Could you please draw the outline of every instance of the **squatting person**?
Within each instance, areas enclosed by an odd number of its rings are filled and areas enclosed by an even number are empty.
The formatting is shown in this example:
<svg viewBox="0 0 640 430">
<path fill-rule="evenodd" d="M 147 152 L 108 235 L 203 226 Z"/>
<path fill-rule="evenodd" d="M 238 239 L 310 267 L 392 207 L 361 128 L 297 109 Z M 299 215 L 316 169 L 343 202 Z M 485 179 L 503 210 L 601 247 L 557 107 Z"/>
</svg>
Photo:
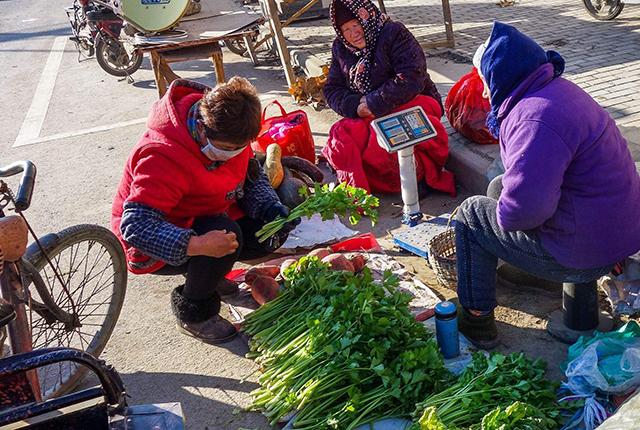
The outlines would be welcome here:
<svg viewBox="0 0 640 430">
<path fill-rule="evenodd" d="M 147 130 L 129 156 L 112 208 L 111 227 L 124 246 L 129 271 L 136 274 L 150 273 L 167 275 L 186 274 L 185 283 L 171 293 L 172 308 L 181 331 L 208 343 L 222 343 L 236 336 L 236 327 L 219 315 L 221 296 L 237 293 L 237 286 L 224 278 L 237 260 L 257 258 L 276 250 L 296 223 L 291 224 L 265 244 L 258 244 L 254 234 L 267 222 L 288 214 L 254 158 L 249 143 L 257 137 L 261 124 L 260 114 L 261 106 L 255 89 L 246 79 L 236 77 L 211 89 L 199 83 L 183 80 L 174 81 L 163 98 L 154 104 L 147 123 Z"/>
</svg>

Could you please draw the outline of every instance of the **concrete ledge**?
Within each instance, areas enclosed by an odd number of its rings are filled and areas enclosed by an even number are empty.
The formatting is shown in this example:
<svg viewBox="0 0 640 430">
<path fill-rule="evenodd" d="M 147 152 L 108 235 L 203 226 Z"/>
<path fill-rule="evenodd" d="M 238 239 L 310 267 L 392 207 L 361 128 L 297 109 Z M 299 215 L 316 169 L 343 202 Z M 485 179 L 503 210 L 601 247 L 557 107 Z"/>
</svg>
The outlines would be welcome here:
<svg viewBox="0 0 640 430">
<path fill-rule="evenodd" d="M 290 54 L 293 65 L 301 68 L 308 77 L 313 77 L 322 75 L 322 67 L 329 64 L 305 49 L 300 48 L 290 42 Z"/>
<path fill-rule="evenodd" d="M 485 194 L 489 182 L 496 176 L 503 173 L 504 169 L 500 160 L 499 145 L 479 145 L 472 142 L 453 129 L 444 118 L 449 136 L 449 159 L 446 165 L 447 169 L 451 171 L 455 174 L 456 183 L 460 185 L 468 191 L 474 194 Z"/>
</svg>

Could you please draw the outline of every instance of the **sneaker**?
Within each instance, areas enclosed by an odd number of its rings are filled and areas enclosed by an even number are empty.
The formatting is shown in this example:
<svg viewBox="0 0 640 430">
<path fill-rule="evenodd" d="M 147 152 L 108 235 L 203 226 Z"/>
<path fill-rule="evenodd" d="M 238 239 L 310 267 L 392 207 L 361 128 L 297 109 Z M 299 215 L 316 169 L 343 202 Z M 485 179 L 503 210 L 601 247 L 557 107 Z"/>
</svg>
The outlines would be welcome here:
<svg viewBox="0 0 640 430">
<path fill-rule="evenodd" d="M 552 298 L 562 298 L 563 283 L 550 281 L 537 277 L 509 264 L 505 263 L 497 269 L 497 280 L 498 284 L 510 289 L 520 291 L 526 291 Z"/>
<path fill-rule="evenodd" d="M 234 339 L 237 335 L 237 331 L 234 325 L 219 315 L 215 315 L 207 320 L 200 322 L 187 322 L 178 320 L 177 325 L 179 331 L 189 336 L 196 338 L 201 341 L 210 344 L 220 344 L 228 342 Z"/>
<path fill-rule="evenodd" d="M 457 299 L 451 301 L 456 304 L 458 311 L 458 326 L 459 330 L 476 348 L 484 350 L 492 350 L 500 344 L 495 318 L 494 310 L 489 313 L 484 315 L 478 316 L 473 315 L 463 308 L 459 303 Z"/>
</svg>

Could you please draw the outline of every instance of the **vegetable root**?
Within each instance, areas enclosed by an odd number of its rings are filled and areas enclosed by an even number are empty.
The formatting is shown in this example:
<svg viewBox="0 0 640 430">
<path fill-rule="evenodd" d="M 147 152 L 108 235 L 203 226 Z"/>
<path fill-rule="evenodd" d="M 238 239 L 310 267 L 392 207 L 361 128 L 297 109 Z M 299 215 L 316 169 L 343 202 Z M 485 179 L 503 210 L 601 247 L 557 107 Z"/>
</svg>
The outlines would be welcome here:
<svg viewBox="0 0 640 430">
<path fill-rule="evenodd" d="M 331 254 L 323 258 L 322 262 L 329 264 L 333 270 L 341 271 L 341 270 L 350 272 L 354 274 L 354 266 L 343 254 L 339 254 Z"/>
<path fill-rule="evenodd" d="M 260 305 L 267 303 L 275 299 L 279 295 L 280 286 L 276 280 L 270 277 L 264 276 L 257 276 L 250 285 L 251 285 L 251 292 L 252 296 L 256 302 Z"/>
<path fill-rule="evenodd" d="M 280 266 L 270 265 L 268 266 L 262 266 L 254 267 L 247 271 L 245 275 L 245 282 L 250 285 L 252 285 L 256 278 L 260 276 L 267 277 L 274 279 L 277 277 L 280 272 Z"/>
</svg>

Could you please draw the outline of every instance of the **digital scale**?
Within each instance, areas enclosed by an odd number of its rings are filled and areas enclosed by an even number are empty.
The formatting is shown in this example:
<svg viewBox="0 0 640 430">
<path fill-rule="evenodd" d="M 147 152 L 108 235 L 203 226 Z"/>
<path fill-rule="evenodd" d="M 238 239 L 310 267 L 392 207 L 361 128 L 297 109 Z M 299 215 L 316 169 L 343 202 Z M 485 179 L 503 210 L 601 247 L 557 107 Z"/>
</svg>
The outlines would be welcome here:
<svg viewBox="0 0 640 430">
<path fill-rule="evenodd" d="M 390 153 L 398 152 L 398 156 L 401 184 L 401 191 L 403 203 L 403 223 L 413 227 L 422 219 L 423 215 L 420 210 L 413 145 L 414 146 L 438 135 L 421 106 L 416 106 L 375 119 L 371 124 L 377 136 L 378 145 Z"/>
</svg>

